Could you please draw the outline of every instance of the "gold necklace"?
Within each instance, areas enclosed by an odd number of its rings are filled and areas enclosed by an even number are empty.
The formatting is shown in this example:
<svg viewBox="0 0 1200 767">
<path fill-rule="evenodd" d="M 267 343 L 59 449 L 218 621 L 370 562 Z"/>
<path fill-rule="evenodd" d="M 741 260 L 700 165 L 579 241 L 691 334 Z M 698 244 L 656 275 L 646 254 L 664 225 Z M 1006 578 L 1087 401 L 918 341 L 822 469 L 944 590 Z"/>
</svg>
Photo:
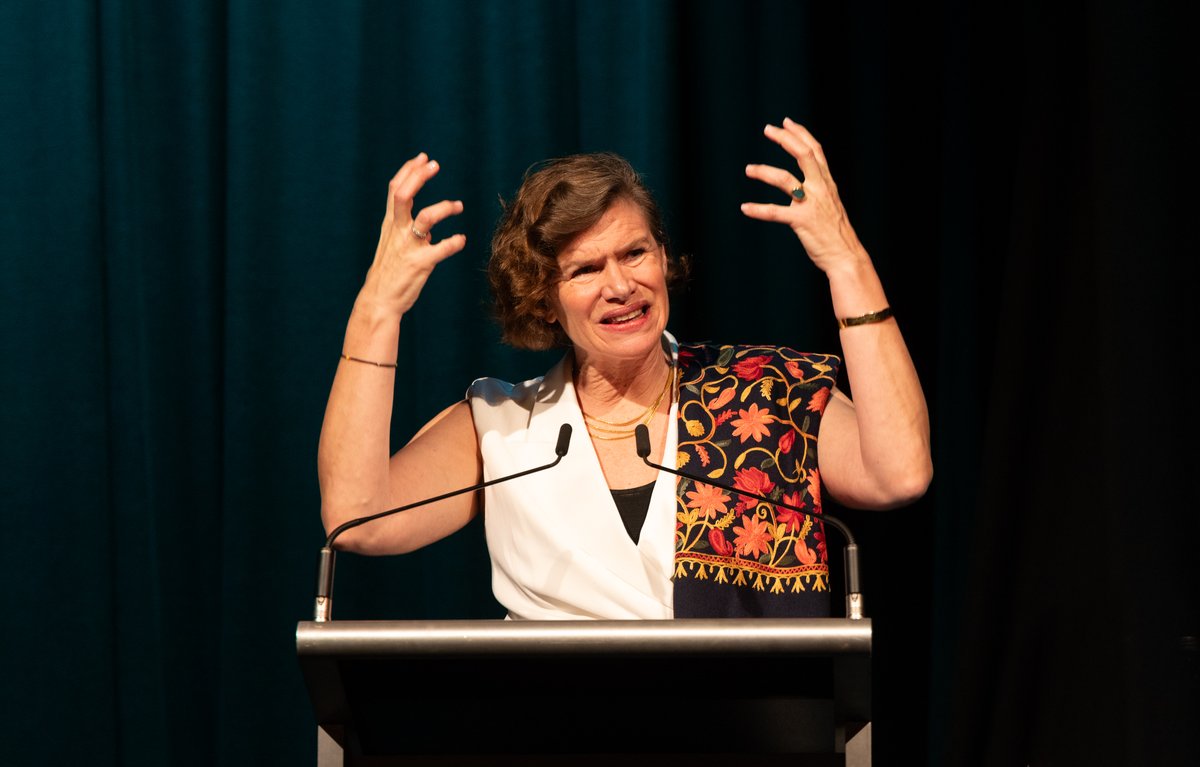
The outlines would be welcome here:
<svg viewBox="0 0 1200 767">
<path fill-rule="evenodd" d="M 636 424 L 648 425 L 657 411 L 670 387 L 675 371 L 674 367 L 669 367 L 667 376 L 663 387 L 654 403 L 645 411 L 632 419 L 622 422 L 611 422 L 590 415 L 583 411 L 581 405 L 581 412 L 585 420 L 585 425 L 592 437 L 601 440 L 617 440 L 626 439 L 636 434 Z M 631 426 L 633 428 L 622 428 Z"/>
</svg>

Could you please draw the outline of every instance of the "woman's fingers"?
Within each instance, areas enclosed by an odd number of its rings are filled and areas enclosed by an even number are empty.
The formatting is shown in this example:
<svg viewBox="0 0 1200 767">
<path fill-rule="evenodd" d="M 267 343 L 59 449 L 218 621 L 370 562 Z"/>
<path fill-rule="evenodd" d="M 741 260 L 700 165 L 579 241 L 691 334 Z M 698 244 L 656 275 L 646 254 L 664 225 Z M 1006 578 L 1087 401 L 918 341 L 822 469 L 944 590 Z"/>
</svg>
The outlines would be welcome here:
<svg viewBox="0 0 1200 767">
<path fill-rule="evenodd" d="M 412 223 L 413 233 L 417 238 L 432 242 L 431 233 L 435 226 L 449 217 L 461 213 L 463 209 L 463 202 L 444 200 L 420 210 L 413 218 Z"/>
<path fill-rule="evenodd" d="M 389 182 L 389 198 L 384 220 L 384 226 L 407 227 L 412 225 L 411 212 L 414 198 L 427 182 L 439 172 L 440 166 L 436 160 L 429 159 L 427 153 L 421 152 L 402 166 Z"/>
<path fill-rule="evenodd" d="M 747 177 L 761 181 L 780 190 L 789 196 L 793 190 L 800 186 L 802 180 L 797 178 L 794 174 L 782 169 L 767 165 L 753 164 L 746 166 L 745 170 Z"/>
<path fill-rule="evenodd" d="M 430 254 L 435 263 L 439 263 L 449 257 L 461 251 L 466 246 L 466 236 L 462 234 L 456 234 L 443 239 L 433 244 L 429 248 Z"/>
<path fill-rule="evenodd" d="M 390 225 L 397 220 L 402 220 L 406 218 L 411 209 L 411 201 L 416 192 L 407 193 L 407 183 L 416 169 L 429 164 L 429 157 L 423 151 L 403 164 L 389 182 L 389 191 L 388 200 L 385 210 L 384 226 Z"/>
<path fill-rule="evenodd" d="M 460 214 L 463 210 L 463 202 L 456 200 L 444 200 L 425 207 L 413 215 L 413 205 L 415 197 L 429 180 L 439 172 L 441 166 L 422 152 L 406 162 L 389 181 L 389 198 L 377 251 L 377 260 L 389 253 L 396 255 L 409 254 L 418 262 L 435 263 L 465 247 L 465 236 L 459 235 L 434 244 L 432 237 L 432 229 L 448 217 Z M 442 246 L 446 245 L 434 251 L 428 246 Z"/>
<path fill-rule="evenodd" d="M 764 135 L 777 144 L 796 160 L 800 173 L 800 182 L 820 181 L 833 188 L 827 161 L 821 146 L 808 130 L 788 117 L 783 120 L 783 127 L 768 125 L 764 128 Z"/>
<path fill-rule="evenodd" d="M 798 205 L 805 200 L 807 193 L 803 192 L 802 182 L 791 172 L 770 165 L 752 164 L 745 167 L 747 177 L 761 181 L 779 190 L 787 196 L 788 203 L 769 204 L 765 203 L 745 203 L 740 207 L 746 216 L 760 220 L 785 223 L 794 228 L 798 225 Z"/>
<path fill-rule="evenodd" d="M 811 151 L 818 161 L 821 166 L 827 169 L 828 165 L 822 148 L 820 144 L 812 134 L 803 126 L 789 118 L 785 117 L 783 123 L 783 128 L 807 147 Z"/>
<path fill-rule="evenodd" d="M 821 173 L 816 153 L 800 136 L 786 129 L 771 124 L 764 127 L 764 135 L 769 139 L 777 144 L 795 159 L 805 180 L 816 177 Z"/>
<path fill-rule="evenodd" d="M 741 208 L 742 212 L 748 217 L 764 221 L 785 223 L 790 226 L 794 225 L 792 216 L 788 213 L 790 206 L 760 203 L 742 203 Z"/>
<path fill-rule="evenodd" d="M 405 162 L 389 182 L 389 198 L 373 263 L 368 272 L 363 294 L 384 310 L 400 317 L 413 306 L 433 269 L 443 260 L 462 250 L 466 244 L 466 236 L 457 234 L 435 241 L 432 235 L 433 228 L 447 219 L 463 212 L 463 203 L 458 200 L 445 200 L 426 206 L 413 214 L 414 199 L 424 186 L 441 168 L 423 152 Z"/>
<path fill-rule="evenodd" d="M 440 168 L 438 161 L 429 159 L 423 152 L 405 165 L 398 176 L 399 180 L 395 193 L 396 201 L 406 205 L 406 210 L 411 211 L 411 204 L 416 195 L 429 179 L 436 175 Z"/>
<path fill-rule="evenodd" d="M 821 148 L 806 128 L 786 118 L 782 127 L 767 125 L 763 132 L 797 161 L 800 172 L 796 173 L 769 165 L 754 164 L 746 166 L 746 175 L 773 187 L 785 195 L 787 202 L 771 203 L 745 202 L 740 208 L 747 217 L 759 220 L 786 224 L 796 233 L 810 258 L 825 272 L 839 259 L 857 256 L 862 249 L 847 218 Z"/>
<path fill-rule="evenodd" d="M 428 255 L 436 263 L 462 250 L 466 243 L 466 237 L 462 234 L 455 234 L 440 240 L 435 241 L 432 235 L 433 228 L 446 219 L 459 214 L 463 211 L 463 202 L 445 200 L 423 208 L 413 219 L 411 227 L 413 237 L 430 245 Z"/>
</svg>

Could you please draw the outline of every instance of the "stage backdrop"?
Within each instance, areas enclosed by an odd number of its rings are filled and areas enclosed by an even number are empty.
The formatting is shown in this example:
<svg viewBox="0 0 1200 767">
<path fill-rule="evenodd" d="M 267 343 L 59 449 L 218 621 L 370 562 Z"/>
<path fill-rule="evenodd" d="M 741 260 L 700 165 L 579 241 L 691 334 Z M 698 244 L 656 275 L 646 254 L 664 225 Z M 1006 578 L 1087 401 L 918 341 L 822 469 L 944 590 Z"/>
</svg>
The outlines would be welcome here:
<svg viewBox="0 0 1200 767">
<path fill-rule="evenodd" d="M 314 726 L 294 656 L 294 623 L 311 617 L 320 529 L 315 447 L 345 320 L 374 248 L 390 175 L 420 150 L 445 168 L 420 199 L 462 198 L 467 212 L 436 233 L 466 232 L 468 248 L 438 269 L 403 328 L 393 433 L 398 445 L 481 374 L 518 379 L 540 374 L 556 356 L 506 350 L 488 316 L 483 268 L 498 207 L 532 162 L 573 151 L 610 149 L 629 157 L 664 204 L 675 250 L 692 256 L 696 275 L 674 302 L 671 327 L 681 338 L 786 344 L 808 350 L 838 350 L 826 286 L 787 231 L 741 218 L 738 203 L 779 197 L 743 178 L 746 162 L 786 162 L 760 130 L 791 115 L 822 140 L 852 219 L 880 270 L 931 400 L 937 474 L 931 494 L 910 508 L 881 515 L 839 510 L 862 539 L 868 613 L 877 621 L 875 747 L 880 764 L 1185 763 L 1198 749 L 1185 724 L 1196 722 L 1197 518 L 1191 488 L 1195 415 L 1192 292 L 1182 267 L 1195 253 L 1185 194 L 1195 143 L 1173 109 L 1191 96 L 1181 25 L 1153 3 L 1077 3 L 1050 12 L 1031 0 L 987 14 L 946 7 L 790 2 L 509 2 L 8 0 L 0 8 L 0 414 L 2 494 L 9 549 L 1 559 L 6 704 L 0 724 L 5 764 L 187 765 L 305 763 L 313 757 Z M 334 615 L 343 618 L 498 618 L 479 526 L 415 555 L 388 559 L 340 558 Z M 720 712 L 695 712 L 699 727 Z"/>
</svg>

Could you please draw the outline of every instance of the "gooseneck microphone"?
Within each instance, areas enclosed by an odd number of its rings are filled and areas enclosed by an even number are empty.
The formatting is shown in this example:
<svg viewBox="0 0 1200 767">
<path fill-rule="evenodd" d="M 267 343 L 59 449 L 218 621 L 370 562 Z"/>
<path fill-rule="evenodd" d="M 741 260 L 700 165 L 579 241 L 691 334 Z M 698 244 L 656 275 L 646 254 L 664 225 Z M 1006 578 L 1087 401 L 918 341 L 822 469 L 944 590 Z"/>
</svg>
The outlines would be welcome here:
<svg viewBox="0 0 1200 767">
<path fill-rule="evenodd" d="M 316 598 L 314 622 L 324 622 L 331 619 L 333 581 L 336 554 L 332 546 L 337 537 L 346 530 L 377 519 L 501 483 L 551 468 L 557 465 L 568 452 L 572 429 L 569 424 L 563 423 L 560 428 L 555 449 L 556 458 L 548 464 L 487 481 L 395 508 L 350 520 L 335 528 L 329 535 L 320 553 L 317 594 Z"/>
<path fill-rule="evenodd" d="M 857 543 L 847 526 L 843 522 L 828 514 L 816 514 L 779 501 L 774 501 L 764 496 L 712 481 L 713 480 L 654 463 L 649 460 L 651 449 L 649 431 L 646 425 L 640 423 L 635 429 L 636 450 L 639 457 L 650 467 L 741 495 L 751 497 L 774 506 L 788 509 L 804 515 L 810 519 L 829 523 L 840 531 L 846 542 L 844 559 L 846 579 L 846 616 L 851 619 L 860 619 L 864 618 L 863 601 L 859 583 L 860 579 Z"/>
</svg>

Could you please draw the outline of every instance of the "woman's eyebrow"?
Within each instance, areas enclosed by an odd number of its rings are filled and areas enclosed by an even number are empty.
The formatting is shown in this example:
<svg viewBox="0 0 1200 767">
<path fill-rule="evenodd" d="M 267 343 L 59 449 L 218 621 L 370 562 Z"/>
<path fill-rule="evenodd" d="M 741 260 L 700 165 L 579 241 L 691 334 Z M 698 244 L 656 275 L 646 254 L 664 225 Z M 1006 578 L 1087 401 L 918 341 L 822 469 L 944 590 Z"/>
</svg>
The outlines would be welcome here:
<svg viewBox="0 0 1200 767">
<path fill-rule="evenodd" d="M 648 235 L 642 235 L 627 244 L 618 250 L 618 252 L 624 253 L 637 248 L 648 248 L 652 242 L 652 238 Z"/>
</svg>

